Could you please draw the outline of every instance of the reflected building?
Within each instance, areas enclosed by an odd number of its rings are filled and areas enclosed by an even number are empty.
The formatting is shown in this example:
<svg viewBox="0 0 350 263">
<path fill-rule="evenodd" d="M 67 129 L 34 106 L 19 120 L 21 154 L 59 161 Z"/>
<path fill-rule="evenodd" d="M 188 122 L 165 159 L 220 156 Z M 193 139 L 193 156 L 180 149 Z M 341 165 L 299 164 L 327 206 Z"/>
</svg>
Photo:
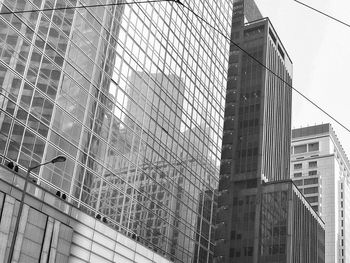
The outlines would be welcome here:
<svg viewBox="0 0 350 263">
<path fill-rule="evenodd" d="M 229 62 L 221 161 L 217 215 L 215 262 L 247 262 L 252 263 L 263 262 L 300 262 L 298 258 L 290 261 L 297 251 L 301 257 L 310 256 L 312 261 L 320 256 L 323 263 L 322 244 L 320 250 L 312 243 L 316 240 L 323 244 L 322 237 L 323 222 L 311 208 L 289 179 L 290 162 L 291 110 L 292 91 L 286 83 L 292 84 L 292 63 L 268 17 L 264 19 L 253 0 L 233 1 L 233 11 Z M 290 239 L 289 236 L 301 230 L 301 218 L 313 226 L 313 232 L 308 236 L 301 236 Z M 295 245 L 304 237 L 306 250 L 299 250 Z M 265 65 L 286 81 L 284 82 L 260 65 Z M 238 45 L 247 52 L 242 51 Z"/>
<path fill-rule="evenodd" d="M 312 126 L 295 129 L 292 130 L 291 171 L 291 177 L 293 181 L 304 195 L 313 208 L 321 217 L 325 223 L 325 262 L 347 262 L 350 255 L 349 241 L 350 235 L 350 231 L 348 228 L 350 205 L 349 200 L 350 196 L 350 164 L 347 156 L 340 142 L 333 129 L 331 124 L 321 124 Z"/>
<path fill-rule="evenodd" d="M 22 173 L 29 167 L 50 159 L 59 154 L 66 155 L 67 162 L 43 167 L 31 173 L 38 184 L 50 191 L 65 193 L 69 202 L 90 215 L 100 219 L 118 231 L 138 235 L 139 241 L 176 262 L 212 262 L 214 242 L 212 232 L 214 226 L 212 216 L 218 182 L 221 147 L 229 49 L 228 39 L 196 20 L 190 11 L 171 1 L 166 2 L 122 5 L 123 0 L 106 0 L 105 3 L 121 3 L 115 6 L 56 10 L 0 15 L 0 157 L 3 164 L 13 161 L 17 162 Z M 227 37 L 230 33 L 232 9 L 231 0 L 217 1 L 205 0 L 198 3 L 193 0 L 183 0 L 183 4 L 192 8 L 194 12 L 210 22 L 214 11 L 217 15 L 215 22 Z M 17 0 L 0 0 L 0 12 L 88 5 L 92 1 L 78 0 Z"/>
<path fill-rule="evenodd" d="M 133 230 L 137 237 L 149 243 L 156 244 L 165 251 L 170 250 L 172 254 L 186 262 L 193 260 L 201 262 L 208 260 L 212 262 L 212 253 L 209 259 L 206 250 L 195 244 L 194 236 L 204 246 L 208 246 L 209 233 L 212 216 L 213 192 L 209 190 L 204 192 L 192 186 L 189 181 L 195 182 L 197 177 L 204 178 L 209 182 L 211 177 L 215 174 L 215 163 L 201 159 L 203 153 L 199 153 L 198 149 L 202 149 L 208 143 L 205 138 L 200 137 L 206 134 L 205 123 L 182 132 L 178 140 L 179 145 L 186 146 L 186 150 L 177 147 L 178 152 L 168 152 L 173 143 L 172 132 L 182 130 L 181 121 L 186 114 L 183 110 L 185 85 L 177 76 L 166 76 L 160 73 L 151 75 L 147 84 L 142 80 L 148 75 L 142 72 L 136 72 L 129 80 L 135 87 L 135 95 L 127 101 L 127 108 L 135 121 L 126 120 L 126 124 L 130 127 L 134 127 L 139 123 L 144 123 L 145 142 L 155 142 L 168 147 L 160 148 L 160 154 L 155 155 L 148 144 L 142 144 L 146 148 L 139 150 L 145 154 L 138 161 L 141 165 L 137 168 L 131 169 L 116 166 L 114 173 L 121 175 L 129 182 L 134 182 L 132 187 L 125 185 L 111 173 L 108 177 L 111 183 L 121 188 L 126 187 L 138 202 L 123 202 L 123 198 L 119 197 L 115 204 L 116 215 L 121 214 L 122 206 L 130 211 L 128 217 L 116 217 L 117 221 Z M 150 116 L 146 115 L 143 108 L 134 101 L 141 101 L 148 97 L 150 112 Z M 102 195 L 107 198 L 100 203 L 110 202 L 109 188 L 102 188 Z M 106 215 L 113 218 L 115 214 L 105 211 Z M 134 143 L 127 137 L 126 143 L 130 145 Z M 191 207 L 196 207 L 199 211 L 193 211 Z M 170 186 L 172 190 L 171 194 L 168 190 Z M 194 259 L 190 257 L 196 252 Z M 172 194 L 177 197 L 172 199 Z M 198 236 L 198 231 L 203 234 Z M 191 229 L 189 226 L 196 227 Z M 214 181 L 211 185 L 215 185 Z"/>
</svg>

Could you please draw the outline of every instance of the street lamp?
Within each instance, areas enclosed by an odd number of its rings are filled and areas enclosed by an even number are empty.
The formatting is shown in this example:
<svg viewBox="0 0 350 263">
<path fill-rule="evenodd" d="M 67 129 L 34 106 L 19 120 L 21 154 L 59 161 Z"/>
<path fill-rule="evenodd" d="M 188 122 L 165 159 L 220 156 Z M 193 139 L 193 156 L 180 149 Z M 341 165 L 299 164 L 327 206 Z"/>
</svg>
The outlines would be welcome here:
<svg viewBox="0 0 350 263">
<path fill-rule="evenodd" d="M 35 166 L 27 168 L 27 172 L 25 178 L 25 182 L 20 202 L 20 204 L 17 217 L 13 235 L 8 258 L 8 263 L 11 263 L 14 251 L 15 241 L 16 243 L 16 237 L 18 233 L 18 230 L 24 204 L 24 200 L 26 193 L 28 182 L 29 176 L 31 171 L 41 166 L 52 163 L 64 162 L 66 161 L 66 157 L 62 155 L 59 155 L 51 160 L 44 163 L 39 164 Z"/>
</svg>

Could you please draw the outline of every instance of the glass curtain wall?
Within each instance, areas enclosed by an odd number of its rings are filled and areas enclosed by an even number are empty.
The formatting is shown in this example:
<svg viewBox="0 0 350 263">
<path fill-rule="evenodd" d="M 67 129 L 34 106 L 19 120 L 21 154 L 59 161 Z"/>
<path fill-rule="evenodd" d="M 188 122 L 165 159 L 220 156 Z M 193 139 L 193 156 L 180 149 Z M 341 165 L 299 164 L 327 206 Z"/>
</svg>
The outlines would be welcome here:
<svg viewBox="0 0 350 263">
<path fill-rule="evenodd" d="M 32 172 L 38 183 L 52 191 L 59 190 L 67 194 L 67 199 L 91 215 L 101 217 L 104 222 L 117 229 L 135 234 L 140 241 L 169 256 L 177 262 L 212 262 L 213 245 L 213 210 L 216 206 L 216 190 L 218 181 L 229 44 L 228 40 L 209 26 L 196 18 L 192 13 L 175 2 L 163 1 L 156 3 L 128 4 L 123 0 L 0 0 L 0 17 L 0 152 L 1 162 L 6 164 L 10 160 L 18 163 L 21 171 L 63 153 L 67 158 L 67 162 L 43 167 Z M 231 0 L 213 1 L 184 0 L 181 2 L 229 37 L 232 11 Z M 118 4 L 113 6 L 56 10 L 9 14 L 10 11 L 84 6 L 109 3 Z"/>
</svg>

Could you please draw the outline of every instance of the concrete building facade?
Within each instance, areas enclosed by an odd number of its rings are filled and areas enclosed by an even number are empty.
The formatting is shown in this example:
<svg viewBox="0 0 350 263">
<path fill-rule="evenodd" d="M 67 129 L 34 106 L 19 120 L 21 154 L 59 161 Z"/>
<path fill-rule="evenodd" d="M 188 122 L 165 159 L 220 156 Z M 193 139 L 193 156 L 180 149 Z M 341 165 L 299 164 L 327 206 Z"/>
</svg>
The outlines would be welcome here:
<svg viewBox="0 0 350 263">
<path fill-rule="evenodd" d="M 321 217 L 325 223 L 325 262 L 335 262 L 340 263 L 347 262 L 350 256 L 349 252 L 350 232 L 348 228 L 349 223 L 350 199 L 350 164 L 348 158 L 341 145 L 331 125 L 329 124 L 322 124 L 292 130 L 291 169 L 291 177 L 313 208 Z"/>
<path fill-rule="evenodd" d="M 242 263 L 275 262 L 323 262 L 324 254 L 322 249 L 323 237 L 323 222 L 289 180 L 291 125 L 291 108 L 292 92 L 286 83 L 292 84 L 292 61 L 268 18 L 263 18 L 253 1 L 235 1 L 233 9 L 230 51 L 223 140 L 220 173 L 217 219 L 215 261 L 220 262 L 238 262 Z M 306 226 L 312 226 L 312 233 L 300 233 Z M 284 82 L 262 66 L 263 64 L 286 81 Z M 290 239 L 289 236 L 296 233 L 300 234 Z M 303 248 L 298 247 L 303 239 Z"/>
<path fill-rule="evenodd" d="M 301 262 L 310 263 L 314 262 L 321 263 L 325 263 L 325 225 L 320 217 L 311 207 L 298 189 L 290 180 L 267 183 L 262 187 L 261 207 L 260 232 L 259 245 L 261 248 L 259 258 L 257 262 L 282 262 L 288 263 Z"/>
<path fill-rule="evenodd" d="M 74 262 L 78 263 L 89 262 L 110 263 L 115 262 L 130 263 L 134 262 L 143 263 L 167 263 L 172 262 L 148 247 L 140 244 L 127 228 L 120 231 L 113 230 L 105 223 L 85 213 L 60 197 L 55 193 L 51 193 L 31 181 L 29 185 L 27 194 L 24 200 L 25 204 L 20 221 L 20 225 L 16 241 L 12 262 L 36 263 L 41 262 Z M 14 226 L 18 215 L 19 200 L 23 192 L 24 178 L 6 167 L 0 166 L 0 261 L 5 263 L 8 256 L 9 247 L 13 237 Z"/>
</svg>

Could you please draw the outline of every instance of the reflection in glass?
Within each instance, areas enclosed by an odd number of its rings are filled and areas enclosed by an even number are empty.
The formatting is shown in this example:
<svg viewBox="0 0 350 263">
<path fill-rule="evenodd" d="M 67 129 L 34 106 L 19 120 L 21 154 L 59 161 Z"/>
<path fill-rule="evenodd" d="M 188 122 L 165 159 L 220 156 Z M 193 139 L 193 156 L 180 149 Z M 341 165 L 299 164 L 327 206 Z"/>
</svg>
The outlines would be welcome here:
<svg viewBox="0 0 350 263">
<path fill-rule="evenodd" d="M 22 169 L 61 154 L 68 156 L 65 163 L 42 168 L 37 170 L 38 183 L 52 191 L 49 183 L 66 192 L 69 200 L 86 212 L 94 216 L 101 213 L 109 225 L 125 233 L 125 229 L 137 235 L 139 241 L 178 262 L 211 262 L 213 251 L 213 224 L 212 213 L 215 206 L 218 181 L 221 140 L 223 121 L 228 51 L 228 40 L 203 24 L 173 1 L 157 3 L 113 6 L 81 9 L 60 10 L 0 16 L 0 152 L 3 162 L 10 160 L 17 161 Z M 217 2 L 208 0 L 201 1 L 185 0 L 184 4 L 190 6 L 210 23 L 216 24 L 229 36 L 230 30 L 231 5 L 229 0 Z M 3 0 L 0 9 L 2 11 L 83 5 L 92 4 L 86 0 L 59 0 L 17 1 Z M 107 0 L 106 3 L 124 2 L 120 0 Z M 214 22 L 212 13 L 216 14 Z"/>
</svg>

